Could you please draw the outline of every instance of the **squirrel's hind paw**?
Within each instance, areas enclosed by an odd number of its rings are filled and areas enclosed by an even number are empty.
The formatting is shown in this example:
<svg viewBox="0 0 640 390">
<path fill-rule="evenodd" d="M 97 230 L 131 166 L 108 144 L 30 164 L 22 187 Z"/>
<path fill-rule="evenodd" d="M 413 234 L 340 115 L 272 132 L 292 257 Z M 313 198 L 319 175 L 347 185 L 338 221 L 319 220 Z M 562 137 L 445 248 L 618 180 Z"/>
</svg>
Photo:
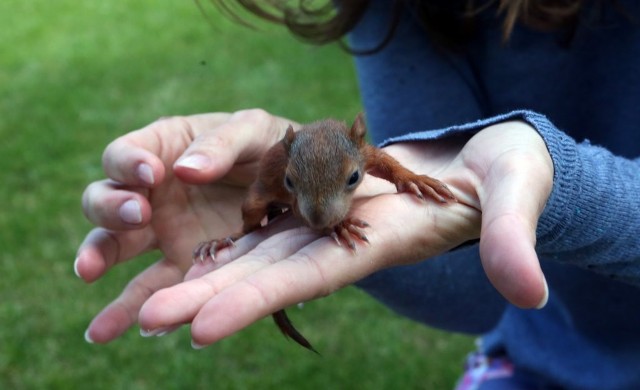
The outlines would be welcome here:
<svg viewBox="0 0 640 390">
<path fill-rule="evenodd" d="M 192 260 L 194 263 L 198 261 L 203 262 L 208 258 L 211 258 L 212 261 L 215 261 L 215 256 L 218 251 L 228 247 L 234 246 L 234 238 L 229 237 L 222 239 L 216 239 L 209 241 L 201 242 L 194 250 L 192 256 Z"/>
</svg>

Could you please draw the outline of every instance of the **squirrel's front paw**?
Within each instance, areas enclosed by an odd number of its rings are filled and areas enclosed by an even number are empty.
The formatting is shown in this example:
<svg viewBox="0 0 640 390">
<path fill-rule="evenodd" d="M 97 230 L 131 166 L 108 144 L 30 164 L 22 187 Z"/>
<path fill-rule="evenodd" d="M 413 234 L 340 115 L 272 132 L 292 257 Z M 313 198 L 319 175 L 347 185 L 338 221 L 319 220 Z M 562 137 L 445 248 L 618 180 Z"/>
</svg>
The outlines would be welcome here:
<svg viewBox="0 0 640 390">
<path fill-rule="evenodd" d="M 425 199 L 425 197 L 429 197 L 441 203 L 456 202 L 457 199 L 444 183 L 438 180 L 425 175 L 414 175 L 414 176 L 403 181 L 396 183 L 397 192 L 405 192 L 412 193 L 420 199 Z"/>
<path fill-rule="evenodd" d="M 369 241 L 364 233 L 363 229 L 371 226 L 366 222 L 357 218 L 353 218 L 349 217 L 344 220 L 334 227 L 331 236 L 336 242 L 338 245 L 342 246 L 343 241 L 351 250 L 355 251 L 356 247 L 355 238 L 363 242 L 368 243 Z"/>
<path fill-rule="evenodd" d="M 234 237 L 228 237 L 223 239 L 216 239 L 209 241 L 202 242 L 195 248 L 193 252 L 192 259 L 194 263 L 197 261 L 204 262 L 207 258 L 211 258 L 214 262 L 216 253 L 220 250 L 225 248 L 234 246 Z"/>
</svg>

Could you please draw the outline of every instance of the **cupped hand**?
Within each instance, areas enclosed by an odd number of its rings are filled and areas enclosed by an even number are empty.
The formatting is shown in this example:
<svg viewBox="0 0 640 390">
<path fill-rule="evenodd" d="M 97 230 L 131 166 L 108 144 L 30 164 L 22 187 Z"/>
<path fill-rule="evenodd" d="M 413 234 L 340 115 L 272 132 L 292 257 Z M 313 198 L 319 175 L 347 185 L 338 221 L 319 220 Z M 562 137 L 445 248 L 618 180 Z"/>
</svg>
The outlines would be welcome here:
<svg viewBox="0 0 640 390">
<path fill-rule="evenodd" d="M 247 110 L 232 114 L 222 113 L 166 118 L 161 119 L 139 130 L 127 134 L 113 141 L 106 149 L 103 156 L 103 166 L 108 179 L 89 184 L 83 196 L 83 209 L 88 219 L 98 227 L 91 231 L 80 246 L 74 267 L 78 276 L 88 282 L 93 282 L 102 276 L 112 267 L 150 250 L 159 249 L 162 255 L 161 259 L 132 280 L 118 298 L 106 307 L 94 318 L 85 335 L 91 342 L 107 342 L 117 337 L 138 321 L 139 308 L 155 292 L 183 281 L 186 272 L 192 264 L 191 254 L 196 242 L 237 232 L 241 225 L 240 206 L 248 186 L 254 178 L 258 161 L 267 148 L 281 138 L 290 121 L 270 115 L 260 110 Z"/>
<path fill-rule="evenodd" d="M 281 218 L 269 226 L 239 239 L 235 246 L 221 251 L 214 261 L 193 265 L 184 282 L 154 293 L 140 310 L 140 326 L 146 334 L 159 334 L 190 322 L 194 345 L 206 345 L 232 334 L 261 318 L 289 305 L 323 296 L 386 267 L 417 262 L 437 255 L 467 241 L 479 238 L 482 261 L 489 279 L 508 300 L 521 307 L 540 307 L 546 302 L 548 291 L 534 248 L 537 221 L 551 190 L 553 175 L 553 166 L 543 140 L 530 126 L 520 122 L 507 122 L 484 129 L 471 137 L 459 137 L 437 141 L 392 145 L 386 150 L 411 170 L 445 180 L 458 199 L 457 203 L 443 205 L 421 201 L 408 194 L 396 194 L 391 184 L 368 176 L 359 189 L 351 214 L 368 222 L 367 234 L 369 243 L 360 245 L 355 253 L 337 245 L 331 238 L 318 235 L 290 218 Z"/>
</svg>

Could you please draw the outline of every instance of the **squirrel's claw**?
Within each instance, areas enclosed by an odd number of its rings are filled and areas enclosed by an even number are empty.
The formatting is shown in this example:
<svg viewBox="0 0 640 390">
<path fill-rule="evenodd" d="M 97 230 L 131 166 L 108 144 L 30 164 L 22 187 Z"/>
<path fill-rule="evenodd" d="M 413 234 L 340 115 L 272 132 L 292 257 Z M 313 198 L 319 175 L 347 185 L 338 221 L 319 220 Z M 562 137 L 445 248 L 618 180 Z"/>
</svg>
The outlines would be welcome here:
<svg viewBox="0 0 640 390">
<path fill-rule="evenodd" d="M 330 235 L 339 246 L 344 242 L 352 251 L 356 252 L 357 248 L 354 238 L 365 243 L 370 243 L 363 229 L 370 226 L 367 222 L 356 218 L 347 218 L 334 227 Z"/>
<path fill-rule="evenodd" d="M 193 252 L 192 258 L 193 264 L 197 261 L 204 262 L 207 258 L 211 258 L 212 261 L 215 261 L 215 256 L 218 251 L 225 248 L 235 246 L 234 238 L 230 237 L 222 239 L 216 239 L 209 241 L 202 242 L 197 245 Z"/>
<path fill-rule="evenodd" d="M 441 203 L 456 202 L 457 200 L 446 184 L 436 179 L 423 175 L 414 175 L 414 177 L 402 182 L 396 184 L 398 192 L 408 192 L 423 200 L 428 197 Z"/>
</svg>

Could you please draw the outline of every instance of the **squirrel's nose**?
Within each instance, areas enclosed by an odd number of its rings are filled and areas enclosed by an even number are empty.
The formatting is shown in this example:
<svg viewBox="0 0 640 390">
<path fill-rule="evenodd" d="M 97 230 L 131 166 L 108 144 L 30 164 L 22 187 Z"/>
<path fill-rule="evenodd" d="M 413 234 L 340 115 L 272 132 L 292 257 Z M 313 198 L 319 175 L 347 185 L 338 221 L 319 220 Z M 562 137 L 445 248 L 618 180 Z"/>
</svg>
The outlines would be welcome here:
<svg viewBox="0 0 640 390">
<path fill-rule="evenodd" d="M 306 217 L 307 222 L 310 227 L 316 230 L 321 230 L 327 228 L 330 222 L 327 214 L 317 209 L 315 209 L 310 211 Z"/>
<path fill-rule="evenodd" d="M 343 220 L 348 211 L 348 207 L 344 207 L 344 202 L 333 199 L 316 199 L 312 202 L 301 201 L 298 198 L 298 208 L 299 214 L 308 226 L 315 230 L 321 231 L 334 226 Z"/>
</svg>

